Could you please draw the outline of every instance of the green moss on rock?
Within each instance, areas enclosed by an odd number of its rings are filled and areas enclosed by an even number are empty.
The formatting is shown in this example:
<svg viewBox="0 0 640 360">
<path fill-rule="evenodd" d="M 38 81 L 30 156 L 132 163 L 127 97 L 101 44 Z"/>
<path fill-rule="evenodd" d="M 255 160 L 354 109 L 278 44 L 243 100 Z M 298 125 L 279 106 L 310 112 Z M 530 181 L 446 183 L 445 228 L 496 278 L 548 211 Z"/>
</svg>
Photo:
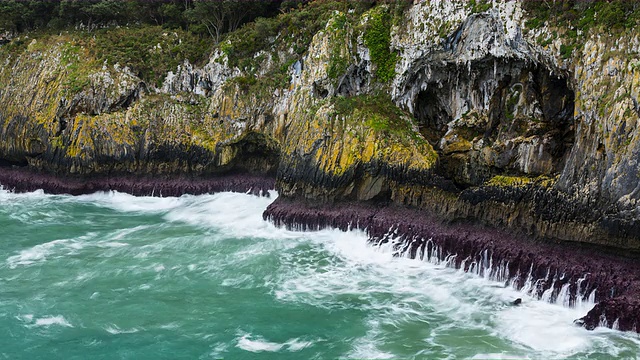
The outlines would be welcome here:
<svg viewBox="0 0 640 360">
<path fill-rule="evenodd" d="M 391 16 L 388 11 L 388 7 L 380 6 L 373 9 L 369 12 L 369 17 L 363 37 L 365 44 L 369 49 L 372 62 L 376 65 L 376 75 L 381 82 L 389 82 L 395 75 L 395 68 L 398 56 L 396 53 L 391 51 L 390 46 L 391 34 L 390 36 L 391 26 Z"/>
</svg>

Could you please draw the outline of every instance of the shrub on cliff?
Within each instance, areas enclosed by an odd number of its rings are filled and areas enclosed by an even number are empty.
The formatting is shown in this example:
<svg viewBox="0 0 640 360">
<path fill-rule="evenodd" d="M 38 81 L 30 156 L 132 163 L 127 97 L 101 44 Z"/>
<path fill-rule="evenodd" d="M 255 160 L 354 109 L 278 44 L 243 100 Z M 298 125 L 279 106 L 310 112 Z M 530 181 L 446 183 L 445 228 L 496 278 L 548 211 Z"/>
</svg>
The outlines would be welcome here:
<svg viewBox="0 0 640 360">
<path fill-rule="evenodd" d="M 598 27 L 603 26 L 609 29 L 631 29 L 638 25 L 640 18 L 640 2 L 636 1 L 620 0 L 559 0 L 555 1 L 523 0 L 523 8 L 529 13 L 530 18 L 525 25 L 529 28 L 537 28 L 547 21 L 556 24 L 564 24 L 585 31 L 592 27 Z"/>
<path fill-rule="evenodd" d="M 187 59 L 194 64 L 201 64 L 205 62 L 209 55 L 212 48 L 210 42 L 189 32 L 178 29 L 169 31 L 158 26 L 146 26 L 142 27 L 105 29 L 97 31 L 92 38 L 95 44 L 92 48 L 95 52 L 96 58 L 101 62 L 105 61 L 111 65 L 118 63 L 123 66 L 129 66 L 140 78 L 154 85 L 160 85 L 161 81 L 169 70 L 173 70 L 183 61 Z"/>
<path fill-rule="evenodd" d="M 371 12 L 364 34 L 364 39 L 365 45 L 369 48 L 372 62 L 376 65 L 376 75 L 382 82 L 386 82 L 392 79 L 395 74 L 395 67 L 398 55 L 390 50 L 390 43 L 391 37 L 390 33 L 391 23 L 391 16 L 385 7 L 378 7 Z"/>
</svg>

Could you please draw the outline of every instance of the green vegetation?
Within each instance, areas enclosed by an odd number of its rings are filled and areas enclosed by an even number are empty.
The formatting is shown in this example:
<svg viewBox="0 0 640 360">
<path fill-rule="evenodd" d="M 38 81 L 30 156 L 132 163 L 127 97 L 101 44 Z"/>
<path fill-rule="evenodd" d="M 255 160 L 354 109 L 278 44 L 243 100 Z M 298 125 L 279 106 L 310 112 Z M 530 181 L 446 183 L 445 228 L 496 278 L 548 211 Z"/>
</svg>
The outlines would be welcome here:
<svg viewBox="0 0 640 360">
<path fill-rule="evenodd" d="M 271 50 L 275 44 L 283 48 L 293 48 L 295 57 L 303 54 L 307 49 L 314 35 L 324 27 L 336 11 L 340 11 L 350 17 L 357 17 L 372 5 L 367 2 L 328 1 L 316 0 L 289 12 L 283 13 L 273 18 L 259 18 L 227 36 L 221 46 L 228 58 L 230 66 L 236 66 L 248 72 L 257 65 L 253 58 L 257 52 Z"/>
<path fill-rule="evenodd" d="M 62 43 L 61 62 L 67 72 L 66 88 L 72 93 L 80 91 L 89 83 L 88 74 L 104 65 L 112 66 L 117 63 L 123 67 L 128 66 L 133 73 L 149 84 L 159 87 L 167 72 L 174 69 L 187 58 L 192 64 L 202 65 L 208 58 L 213 46 L 207 40 L 181 29 L 168 30 L 158 26 L 137 26 L 139 27 L 101 29 L 91 33 L 75 30 L 61 33 L 60 35 L 40 32 L 30 34 L 30 38 L 37 39 L 34 47 L 26 45 L 32 41 L 22 37 L 0 47 L 0 56 L 5 59 L 10 54 L 17 55 L 28 50 L 42 55 L 51 46 Z"/>
<path fill-rule="evenodd" d="M 249 2 L 238 0 L 207 1 L 203 0 L 122 0 L 89 0 L 85 1 L 67 0 L 0 0 L 0 34 L 4 29 L 15 39 L 0 48 L 0 52 L 18 53 L 25 49 L 29 38 L 51 37 L 63 31 L 71 38 L 74 45 L 93 61 L 103 64 L 127 66 L 147 83 L 158 86 L 165 74 L 186 59 L 195 64 L 201 65 L 216 44 L 226 56 L 230 66 L 239 68 L 245 73 L 234 81 L 244 91 L 263 90 L 286 87 L 289 81 L 288 69 L 307 50 L 314 35 L 325 27 L 329 19 L 334 18 L 330 31 L 342 36 L 359 21 L 361 16 L 375 4 L 371 2 L 351 2 L 343 0 L 278 0 L 271 2 Z M 371 51 L 379 79 L 385 83 L 393 77 L 397 55 L 389 51 L 391 19 L 408 7 L 407 3 L 388 0 L 372 12 L 370 21 L 364 30 L 366 42 Z M 350 59 L 339 45 L 333 50 L 328 69 L 329 77 L 336 78 L 347 69 Z M 79 64 L 69 63 L 68 68 L 70 76 L 69 89 L 78 90 L 87 85 L 87 79 L 77 72 Z M 29 31 L 28 36 L 22 36 L 21 31 Z"/>
<path fill-rule="evenodd" d="M 271 95 L 276 88 L 286 88 L 290 80 L 288 71 L 291 65 L 295 63 L 308 48 L 315 34 L 328 25 L 334 39 L 344 39 L 347 29 L 372 5 L 367 2 L 330 1 L 316 0 L 273 18 L 260 18 L 227 35 L 219 47 L 227 56 L 229 65 L 240 68 L 246 74 L 232 80 L 228 85 L 238 85 L 240 90 L 257 98 Z M 346 70 L 349 60 L 343 53 L 339 45 L 332 49 L 332 56 L 328 65 L 328 75 L 335 79 Z M 268 68 L 264 68 L 266 57 L 270 58 Z"/>
<path fill-rule="evenodd" d="M 493 3 L 489 0 L 471 0 L 467 3 L 467 7 L 471 10 L 470 11 L 471 14 L 484 12 L 490 9 Z"/>
<path fill-rule="evenodd" d="M 350 97 L 339 96 L 332 99 L 336 115 L 342 115 L 349 116 L 353 114 L 356 109 L 364 113 L 367 119 L 365 125 L 378 132 L 387 132 L 405 136 L 409 134 L 411 138 L 420 142 L 425 141 L 413 131 L 411 122 L 408 120 L 412 118 L 410 114 L 405 112 L 396 106 L 392 101 L 389 95 L 381 92 L 373 94 L 361 95 Z"/>
<path fill-rule="evenodd" d="M 575 43 L 571 43 L 567 45 L 565 44 L 561 44 L 560 49 L 560 53 L 562 58 L 564 59 L 568 59 L 570 58 L 572 54 L 574 49 L 575 49 L 576 45 Z"/>
<path fill-rule="evenodd" d="M 301 4 L 305 0 L 271 1 L 252 1 L 230 0 L 211 1 L 203 0 L 91 0 L 1 0 L 0 5 L 0 41 L 5 33 L 16 39 L 0 48 L 0 52 L 15 54 L 27 48 L 22 32 L 30 32 L 29 38 L 47 38 L 66 30 L 72 39 L 76 53 L 85 48 L 91 51 L 84 58 L 110 65 L 118 63 L 129 68 L 146 82 L 159 86 L 165 74 L 186 59 L 195 64 L 201 64 L 208 56 L 213 46 L 224 33 L 236 30 L 244 23 L 252 21 L 259 16 L 272 16 Z M 86 76 L 82 76 L 78 70 L 86 65 L 71 61 L 67 66 L 69 74 L 68 88 L 73 91 L 81 89 L 88 83 Z"/>
<path fill-rule="evenodd" d="M 185 59 L 195 64 L 201 64 L 207 59 L 211 49 L 210 42 L 189 32 L 178 29 L 168 31 L 158 26 L 143 26 L 145 27 L 119 28 L 99 30 L 94 33 L 92 38 L 87 38 L 86 41 L 93 42 L 91 48 L 99 62 L 106 62 L 111 65 L 118 63 L 124 66 L 128 66 L 142 79 L 157 86 L 168 71 L 174 69 Z"/>
<path fill-rule="evenodd" d="M 339 13 L 334 17 L 332 22 L 328 25 L 334 39 L 335 39 L 328 65 L 327 74 L 331 79 L 335 79 L 344 74 L 349 64 L 349 60 L 348 57 L 343 55 L 340 41 L 345 39 L 347 32 L 347 28 L 351 25 L 347 16 L 343 13 Z"/>
<path fill-rule="evenodd" d="M 80 54 L 82 49 L 78 42 L 68 42 L 64 44 L 62 49 L 61 64 L 66 67 L 68 74 L 64 84 L 64 87 L 69 94 L 74 94 L 83 90 L 90 82 L 88 76 L 88 72 L 80 65 L 86 65 L 86 63 L 82 61 Z"/>
<path fill-rule="evenodd" d="M 520 96 L 519 91 L 514 91 L 509 97 L 505 105 L 505 117 L 510 121 L 514 119 L 515 115 L 516 105 L 517 105 L 520 98 Z"/>
<path fill-rule="evenodd" d="M 636 1 L 616 0 L 565 0 L 549 1 L 525 0 L 522 5 L 529 15 L 529 19 L 525 22 L 525 27 L 530 30 L 536 29 L 547 23 L 553 27 L 562 29 L 560 36 L 563 40 L 560 50 L 560 56 L 564 59 L 570 59 L 575 50 L 580 51 L 583 45 L 582 36 L 592 30 L 620 33 L 626 31 L 634 31 L 640 22 L 640 2 Z M 536 40 L 540 46 L 545 46 L 549 44 L 558 37 L 557 33 L 551 38 L 540 36 Z"/>
<path fill-rule="evenodd" d="M 575 28 L 585 32 L 594 27 L 604 27 L 607 29 L 634 29 L 640 21 L 640 3 L 636 1 L 620 0 L 560 0 L 552 1 L 524 0 L 523 5 L 524 9 L 529 13 L 530 18 L 526 23 L 526 27 L 530 29 L 538 28 L 548 21 L 552 24 L 563 25 L 568 28 Z"/>
<path fill-rule="evenodd" d="M 533 184 L 546 188 L 553 186 L 557 180 L 557 177 L 550 177 L 546 175 L 532 176 L 520 175 L 522 176 L 501 175 L 497 175 L 486 182 L 485 186 L 508 187 L 522 187 Z"/>
<path fill-rule="evenodd" d="M 288 86 L 290 79 L 288 75 L 288 68 L 295 62 L 295 58 L 281 64 L 276 67 L 271 68 L 262 76 L 253 75 L 251 74 L 239 76 L 231 79 L 225 86 L 229 86 L 238 85 L 240 91 L 246 94 L 252 95 L 259 99 L 264 97 L 268 98 L 272 95 L 274 90 L 285 88 Z"/>
<path fill-rule="evenodd" d="M 251 21 L 260 16 L 273 16 L 280 11 L 287 9 L 304 0 L 285 1 L 199 0 L 50 0 L 1 0 L 0 5 L 0 32 L 20 32 L 37 29 L 68 29 L 81 25 L 85 29 L 95 29 L 115 25 L 156 25 L 171 29 L 180 28 L 205 37 L 212 36 L 217 43 L 223 33 L 233 31 L 245 23 Z"/>
<path fill-rule="evenodd" d="M 519 176 L 514 176 L 496 175 L 487 182 L 487 186 L 512 187 L 524 186 L 534 182 L 534 178 Z"/>
<path fill-rule="evenodd" d="M 380 81 L 387 82 L 391 80 L 395 75 L 395 67 L 398 55 L 390 50 L 390 36 L 391 16 L 388 11 L 388 7 L 376 7 L 370 13 L 370 18 L 365 29 L 364 38 L 365 45 L 369 48 L 372 62 L 376 65 L 376 74 Z"/>
</svg>

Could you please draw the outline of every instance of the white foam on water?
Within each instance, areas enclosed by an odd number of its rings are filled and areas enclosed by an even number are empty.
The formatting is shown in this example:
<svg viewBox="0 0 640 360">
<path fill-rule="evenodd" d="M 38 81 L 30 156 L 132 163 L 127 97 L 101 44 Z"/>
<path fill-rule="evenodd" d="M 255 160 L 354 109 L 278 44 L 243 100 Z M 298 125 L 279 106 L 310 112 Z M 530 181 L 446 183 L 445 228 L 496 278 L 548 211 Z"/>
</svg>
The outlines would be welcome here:
<svg viewBox="0 0 640 360">
<path fill-rule="evenodd" d="M 288 351 L 292 352 L 296 352 L 309 347 L 313 345 L 315 343 L 311 341 L 304 341 L 300 340 L 297 338 L 294 339 L 288 340 L 289 341 L 285 342 L 285 346 L 286 346 Z"/>
<path fill-rule="evenodd" d="M 242 275 L 232 278 L 228 278 L 224 279 L 221 283 L 221 286 L 230 287 L 235 287 L 237 288 L 248 283 L 250 283 L 254 280 L 254 276 L 247 274 L 243 275 Z"/>
<path fill-rule="evenodd" d="M 28 266 L 45 262 L 51 258 L 56 259 L 79 254 L 84 249 L 93 247 L 109 249 L 117 249 L 128 246 L 130 244 L 119 241 L 113 241 L 108 238 L 105 240 L 97 240 L 98 234 L 94 232 L 90 232 L 86 234 L 72 239 L 60 239 L 54 240 L 33 246 L 19 251 L 17 255 L 9 256 L 6 260 L 7 265 L 12 269 L 22 266 Z M 132 229 L 126 229 L 132 232 L 138 230 Z"/>
<path fill-rule="evenodd" d="M 260 352 L 276 352 L 283 351 L 296 352 L 311 346 L 315 343 L 314 342 L 301 340 L 298 338 L 292 338 L 283 343 L 272 342 L 267 340 L 260 336 L 255 336 L 251 334 L 245 333 L 236 338 L 237 343 L 236 347 L 246 351 L 257 353 Z"/>
<path fill-rule="evenodd" d="M 209 227 L 219 229 L 225 233 L 237 237 L 248 237 L 270 239 L 299 239 L 302 233 L 278 228 L 263 219 L 262 214 L 265 208 L 277 197 L 277 193 L 272 191 L 269 198 L 237 193 L 218 193 L 213 195 L 187 196 L 183 197 L 185 201 L 184 206 L 172 209 L 164 216 L 168 220 L 174 222 L 181 222 L 200 227 Z"/>
<path fill-rule="evenodd" d="M 135 328 L 127 329 L 123 329 L 119 328 L 116 324 L 112 324 L 104 328 L 106 329 L 104 330 L 111 334 L 115 335 L 120 334 L 129 334 L 136 333 L 140 331 L 140 329 L 133 327 Z"/>
<path fill-rule="evenodd" d="M 319 268 L 317 264 L 297 265 L 281 271 L 286 274 L 275 293 L 276 297 L 282 301 L 303 302 L 316 306 L 363 307 L 376 312 L 381 323 L 396 327 L 412 321 L 424 321 L 432 323 L 438 319 L 453 323 L 458 328 L 482 330 L 513 342 L 517 347 L 526 352 L 533 352 L 538 356 L 555 358 L 609 348 L 610 339 L 595 334 L 573 324 L 574 320 L 583 316 L 589 309 L 587 304 L 578 308 L 570 308 L 537 300 L 504 285 L 457 270 L 419 260 L 395 257 L 389 245 L 378 247 L 369 245 L 364 234 L 358 231 L 344 232 L 321 231 L 315 234 L 313 241 L 335 257 L 325 268 Z M 370 334 L 356 341 L 353 354 L 362 357 L 383 358 L 389 355 L 377 345 L 376 337 Z M 517 298 L 522 298 L 524 302 L 520 307 L 510 306 L 510 302 Z M 339 300 L 347 295 L 347 301 Z M 503 356 L 513 358 L 508 353 Z"/>
<path fill-rule="evenodd" d="M 26 314 L 22 315 L 16 316 L 17 319 L 27 323 L 31 323 L 33 321 L 34 315 L 32 314 Z"/>
<path fill-rule="evenodd" d="M 352 350 L 347 354 L 346 358 L 359 359 L 390 359 L 395 358 L 394 354 L 380 350 L 378 346 L 380 342 L 380 338 L 383 337 L 379 328 L 380 326 L 380 322 L 376 320 L 368 320 L 369 330 L 368 332 L 364 337 L 356 338 L 352 346 Z"/>
<path fill-rule="evenodd" d="M 499 360 L 503 359 L 508 360 L 515 360 L 524 359 L 522 360 L 530 359 L 532 359 L 526 356 L 524 356 L 524 357 L 501 353 L 491 353 L 487 354 L 478 354 L 472 357 L 471 358 L 471 359 L 476 360 Z"/>
<path fill-rule="evenodd" d="M 48 316 L 36 319 L 33 325 L 37 327 L 47 327 L 55 325 L 60 326 L 69 327 L 73 327 L 73 325 L 66 320 L 63 316 L 59 315 L 55 316 Z"/>
<path fill-rule="evenodd" d="M 212 350 L 209 354 L 210 358 L 215 359 L 222 359 L 225 352 L 227 352 L 229 345 L 223 342 L 219 342 L 212 346 Z M 209 337 L 205 337 L 206 340 Z"/>
<path fill-rule="evenodd" d="M 120 229 L 110 234 L 100 235 L 95 232 L 89 232 L 81 236 L 70 239 L 57 239 L 33 246 L 19 251 L 17 255 L 9 256 L 6 260 L 7 265 L 12 269 L 22 266 L 28 266 L 45 262 L 51 258 L 56 259 L 80 254 L 84 249 L 91 248 L 99 248 L 108 250 L 102 254 L 106 256 L 113 256 L 118 254 L 119 249 L 130 246 L 130 243 L 126 242 L 128 237 L 137 232 L 149 229 L 152 225 L 142 225 L 131 228 Z"/>
<path fill-rule="evenodd" d="M 9 267 L 13 269 L 19 266 L 26 266 L 45 261 L 56 252 L 56 249 L 63 249 L 66 253 L 71 254 L 76 253 L 82 246 L 72 239 L 60 239 L 36 245 L 30 248 L 20 251 L 18 255 L 11 256 L 6 260 Z"/>
<path fill-rule="evenodd" d="M 81 195 L 76 197 L 76 201 L 85 202 L 123 212 L 161 213 L 182 206 L 185 200 L 183 199 L 191 196 L 175 197 L 162 197 L 140 196 L 135 196 L 128 194 L 115 191 L 99 192 L 88 195 Z"/>
<path fill-rule="evenodd" d="M 15 193 L 4 188 L 4 186 L 0 185 L 0 202 L 11 201 L 17 199 L 28 199 L 30 198 L 39 200 L 43 198 L 49 197 L 54 195 L 46 195 L 43 190 L 38 190 L 31 192 Z"/>
<path fill-rule="evenodd" d="M 529 348 L 556 356 L 571 355 L 576 352 L 588 350 L 593 344 L 589 331 L 583 328 L 573 325 L 573 321 L 583 316 L 588 312 L 589 308 L 569 308 L 530 299 L 519 306 L 506 308 L 496 314 L 497 331 L 501 336 L 509 338 Z"/>
<path fill-rule="evenodd" d="M 289 268 L 282 269 L 273 281 L 272 277 L 265 281 L 275 284 L 274 295 L 281 301 L 301 302 L 320 307 L 363 307 L 378 312 L 380 324 L 396 326 L 412 321 L 432 321 L 439 316 L 461 328 L 476 328 L 509 340 L 524 352 L 534 352 L 538 356 L 562 357 L 598 349 L 606 349 L 611 340 L 574 325 L 572 321 L 586 314 L 592 304 L 571 308 L 536 300 L 525 294 L 478 276 L 426 262 L 394 256 L 390 245 L 378 247 L 370 245 L 364 232 L 358 230 L 347 232 L 328 230 L 309 232 L 290 231 L 276 227 L 262 219 L 262 213 L 272 199 L 234 193 L 216 194 L 185 198 L 183 204 L 169 210 L 165 215 L 166 220 L 182 222 L 201 227 L 215 227 L 235 236 L 278 240 L 278 242 L 260 242 L 250 245 L 236 254 L 246 260 L 265 253 L 278 251 Z M 372 329 L 365 337 L 355 340 L 352 356 L 384 358 L 394 355 L 376 345 L 379 337 Z M 245 334 L 238 341 L 238 346 L 248 351 L 278 351 L 283 345 Z M 296 251 L 287 251 L 301 244 L 310 244 L 318 251 L 325 251 L 329 256 L 325 265 L 303 259 L 295 259 Z M 224 285 L 237 286 L 247 279 L 226 279 Z M 518 308 L 508 305 L 516 298 L 523 298 L 524 304 Z M 505 357 L 515 357 L 504 353 Z"/>
<path fill-rule="evenodd" d="M 369 312 L 368 330 L 364 336 L 353 339 L 349 357 L 378 358 L 398 357 L 385 344 L 385 335 L 389 328 L 399 328 L 413 322 L 424 322 L 436 327 L 430 337 L 424 340 L 424 346 L 447 346 L 437 334 L 453 329 L 469 329 L 481 331 L 512 343 L 518 353 L 527 354 L 532 358 L 561 358 L 577 354 L 604 353 L 614 357 L 629 350 L 626 345 L 640 349 L 637 335 L 605 329 L 590 332 L 574 325 L 572 321 L 588 312 L 588 304 L 575 309 L 537 300 L 503 285 L 477 276 L 423 261 L 394 256 L 390 244 L 379 247 L 368 245 L 366 233 L 359 231 L 324 230 L 313 232 L 295 232 L 276 227 L 262 219 L 262 212 L 277 194 L 270 199 L 235 193 L 167 198 L 137 197 L 115 192 L 75 197 L 57 197 L 66 201 L 88 202 L 122 212 L 151 213 L 160 214 L 169 222 L 178 222 L 201 228 L 215 228 L 229 237 L 258 239 L 234 254 L 240 263 L 265 254 L 279 254 L 282 269 L 263 280 L 278 301 L 304 303 L 323 308 L 353 308 Z M 98 242 L 93 239 L 68 239 L 56 240 L 25 249 L 7 259 L 8 265 L 13 268 L 42 262 L 52 257 L 73 254 L 91 244 L 100 243 L 102 247 L 124 248 L 132 234 L 145 227 L 117 230 Z M 244 333 L 236 337 L 236 347 L 251 352 L 297 351 L 313 346 L 314 342 L 295 338 L 281 343 L 270 341 L 260 336 Z M 12 199 L 52 201 L 52 196 L 37 192 L 25 194 L 15 194 L 0 190 L 0 202 L 10 203 Z M 72 326 L 62 316 L 34 319 L 32 314 L 31 319 L 23 318 L 24 322 L 37 326 Z M 224 280 L 223 286 L 238 287 L 257 280 L 250 278 L 230 277 Z M 476 354 L 474 358 L 518 358 L 523 356 L 490 351 Z M 134 258 L 153 257 L 154 250 L 146 245 L 139 248 Z M 147 269 L 162 273 L 169 272 L 162 263 L 150 263 Z M 508 305 L 514 298 L 523 298 L 523 304 L 517 308 Z M 194 272 L 203 264 L 187 264 L 184 268 Z M 126 331 L 111 325 L 106 332 Z M 173 329 L 179 325 L 171 323 L 162 328 Z"/>
<path fill-rule="evenodd" d="M 24 250 L 20 251 L 19 255 L 10 256 L 7 260 L 9 267 L 13 269 L 21 265 L 29 265 L 34 263 L 40 261 L 44 260 L 51 252 L 51 248 L 57 244 L 63 243 L 67 240 L 57 240 L 43 244 L 37 245 L 29 249 Z"/>
<path fill-rule="evenodd" d="M 129 246 L 130 244 L 122 242 L 112 241 L 105 241 L 107 242 L 102 242 L 98 244 L 100 247 L 109 248 L 119 248 Z"/>
<path fill-rule="evenodd" d="M 160 328 L 166 330 L 171 330 L 178 329 L 180 326 L 181 325 L 176 322 L 171 322 L 171 323 L 160 325 Z"/>
<path fill-rule="evenodd" d="M 280 350 L 284 345 L 279 343 L 271 342 L 265 340 L 259 337 L 255 339 L 251 339 L 251 335 L 244 335 L 239 339 L 237 341 L 237 347 L 243 350 L 253 352 L 276 352 Z"/>
<path fill-rule="evenodd" d="M 121 240 L 125 239 L 136 232 L 143 231 L 153 228 L 153 226 L 151 225 L 141 225 L 130 228 L 120 229 L 114 232 L 108 236 L 108 238 L 111 242 L 116 243 Z"/>
</svg>

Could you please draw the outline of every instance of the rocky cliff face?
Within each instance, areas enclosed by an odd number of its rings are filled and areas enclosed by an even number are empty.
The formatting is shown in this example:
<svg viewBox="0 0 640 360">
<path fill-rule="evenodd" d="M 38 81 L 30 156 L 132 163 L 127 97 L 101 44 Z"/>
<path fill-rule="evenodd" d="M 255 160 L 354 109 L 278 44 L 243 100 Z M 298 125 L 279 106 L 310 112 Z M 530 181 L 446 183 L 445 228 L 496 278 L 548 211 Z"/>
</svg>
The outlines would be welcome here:
<svg viewBox="0 0 640 360">
<path fill-rule="evenodd" d="M 482 224 L 528 238 L 594 244 L 623 254 L 640 255 L 640 143 L 638 136 L 640 73 L 640 40 L 636 32 L 612 37 L 593 30 L 581 35 L 581 48 L 568 54 L 562 40 L 568 29 L 547 22 L 536 29 L 523 30 L 528 16 L 517 1 L 504 1 L 477 12 L 467 1 L 420 1 L 396 16 L 390 28 L 389 8 L 378 6 L 361 15 L 335 12 L 299 58 L 286 39 L 275 37 L 270 48 L 253 53 L 251 68 L 230 66 L 225 42 L 217 47 L 207 65 L 198 68 L 187 61 L 166 76 L 161 86 L 146 84 L 122 64 L 97 63 L 84 44 L 76 44 L 71 34 L 28 39 L 28 45 L 18 51 L 1 51 L 0 92 L 0 172 L 30 170 L 87 181 L 102 177 L 190 177 L 192 182 L 233 174 L 275 176 L 280 198 L 265 214 L 275 221 L 291 220 L 282 204 L 303 203 L 308 207 L 355 202 L 422 209 L 439 222 Z M 287 84 L 280 84 L 269 77 L 278 69 L 284 69 Z M 4 176 L 4 184 L 16 186 L 15 177 Z M 113 188 L 108 184 L 81 189 Z M 198 191 L 218 189 L 202 185 Z M 316 225 L 337 225 L 327 220 Z"/>
</svg>

